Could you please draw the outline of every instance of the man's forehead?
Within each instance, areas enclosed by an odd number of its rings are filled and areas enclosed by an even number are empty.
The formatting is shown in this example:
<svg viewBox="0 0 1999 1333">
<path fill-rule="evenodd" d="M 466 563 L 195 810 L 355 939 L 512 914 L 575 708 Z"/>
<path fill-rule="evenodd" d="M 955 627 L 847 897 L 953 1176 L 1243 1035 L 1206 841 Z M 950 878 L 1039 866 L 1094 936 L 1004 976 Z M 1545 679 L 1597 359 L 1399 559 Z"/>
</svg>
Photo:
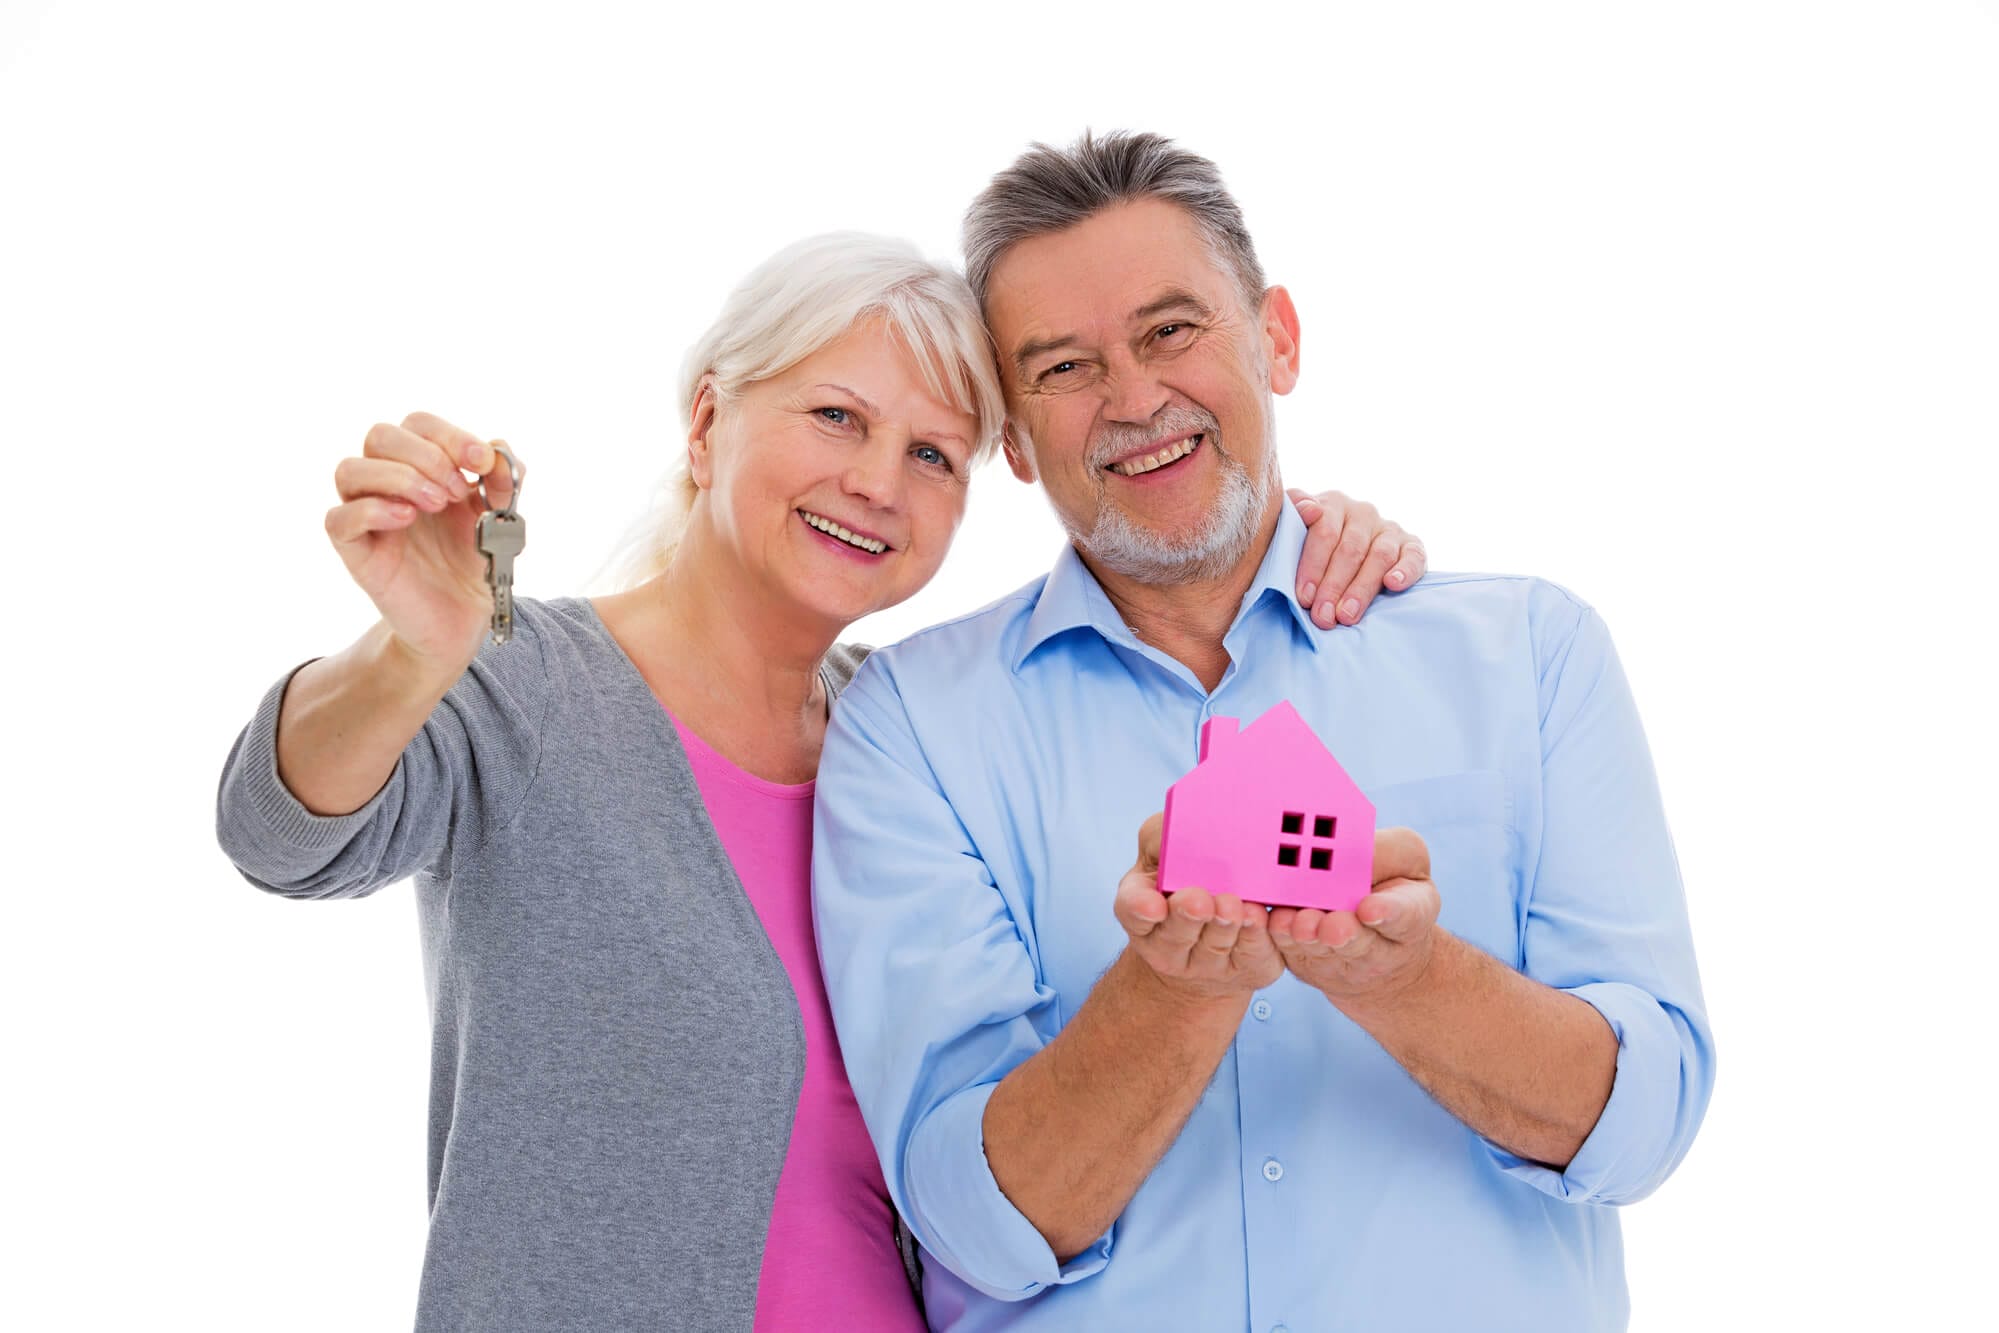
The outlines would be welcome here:
<svg viewBox="0 0 1999 1333">
<path fill-rule="evenodd" d="M 1193 304 L 1208 311 L 1218 308 L 1230 289 L 1230 279 L 1192 218 L 1175 205 L 1148 200 L 1108 210 L 1062 231 L 1029 238 L 1011 248 L 995 267 L 988 290 L 988 307 L 994 333 L 1006 343 L 1038 341 L 1080 333 L 1086 328 L 1121 327 L 1166 313 L 1175 304 Z"/>
</svg>

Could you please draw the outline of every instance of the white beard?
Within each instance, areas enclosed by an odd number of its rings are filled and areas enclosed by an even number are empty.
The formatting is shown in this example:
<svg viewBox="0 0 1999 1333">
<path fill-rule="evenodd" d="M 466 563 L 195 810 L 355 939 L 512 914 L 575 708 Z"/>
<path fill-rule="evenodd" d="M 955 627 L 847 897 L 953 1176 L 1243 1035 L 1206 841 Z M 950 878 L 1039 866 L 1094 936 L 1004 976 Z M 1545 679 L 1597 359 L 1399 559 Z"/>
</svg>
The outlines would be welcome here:
<svg viewBox="0 0 1999 1333">
<path fill-rule="evenodd" d="M 1214 504 L 1198 527 L 1171 533 L 1160 533 L 1139 524 L 1106 498 L 1100 502 L 1094 524 L 1084 532 L 1058 510 L 1057 517 L 1076 545 L 1104 568 L 1147 585 L 1174 586 L 1220 578 L 1234 568 L 1255 539 L 1260 521 L 1279 478 L 1275 448 L 1266 451 L 1269 464 L 1261 478 L 1252 478 L 1244 465 L 1219 445 L 1217 423 L 1204 412 L 1179 421 L 1169 412 L 1168 419 L 1146 433 L 1150 439 L 1189 428 L 1203 430 L 1203 446 L 1214 450 L 1222 481 Z M 1100 441 L 1095 453 L 1108 459 L 1131 447 L 1124 440 Z"/>
</svg>

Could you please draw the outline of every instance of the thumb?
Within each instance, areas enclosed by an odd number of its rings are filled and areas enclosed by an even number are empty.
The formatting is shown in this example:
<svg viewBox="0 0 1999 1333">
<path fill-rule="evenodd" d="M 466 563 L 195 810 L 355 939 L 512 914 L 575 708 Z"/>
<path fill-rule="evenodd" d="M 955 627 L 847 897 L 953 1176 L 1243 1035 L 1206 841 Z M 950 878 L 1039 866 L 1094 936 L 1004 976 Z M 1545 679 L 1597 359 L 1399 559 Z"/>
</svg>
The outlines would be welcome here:
<svg viewBox="0 0 1999 1333">
<path fill-rule="evenodd" d="M 1155 813 L 1144 822 L 1139 830 L 1136 869 L 1142 873 L 1156 876 L 1159 866 L 1163 813 Z"/>
<path fill-rule="evenodd" d="M 1400 827 L 1378 829 L 1375 841 L 1372 879 L 1377 886 L 1396 879 L 1428 879 L 1431 872 L 1427 845 L 1421 836 L 1412 829 Z"/>
</svg>

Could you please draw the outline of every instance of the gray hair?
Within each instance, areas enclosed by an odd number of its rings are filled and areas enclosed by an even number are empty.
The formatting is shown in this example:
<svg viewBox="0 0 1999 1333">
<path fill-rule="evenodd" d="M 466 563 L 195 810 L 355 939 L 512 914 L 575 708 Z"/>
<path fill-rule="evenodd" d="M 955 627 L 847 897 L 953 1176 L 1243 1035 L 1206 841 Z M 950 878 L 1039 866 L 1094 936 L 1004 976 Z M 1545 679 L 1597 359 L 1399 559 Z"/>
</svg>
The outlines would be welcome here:
<svg viewBox="0 0 1999 1333">
<path fill-rule="evenodd" d="M 683 428 L 691 428 L 695 401 L 705 378 L 724 404 L 750 385 L 782 373 L 838 339 L 863 320 L 877 319 L 912 352 L 927 391 L 978 420 L 972 463 L 981 464 L 995 452 L 1004 422 L 1004 404 L 989 336 L 966 281 L 951 267 L 928 260 L 908 241 L 853 232 L 814 236 L 784 248 L 760 265 L 729 295 L 715 321 L 689 351 L 681 369 L 679 396 Z M 662 482 L 647 515 L 627 534 L 599 579 L 618 590 L 645 582 L 667 568 L 698 493 L 684 455 Z"/>
<path fill-rule="evenodd" d="M 994 178 L 968 209 L 962 230 L 967 276 L 981 310 L 985 310 L 992 271 L 1010 248 L 1024 240 L 1067 229 L 1116 204 L 1156 197 L 1185 209 L 1206 239 L 1218 264 L 1233 274 L 1249 312 L 1259 310 L 1267 281 L 1237 203 L 1228 192 L 1214 163 L 1154 133 L 1113 131 L 1097 137 L 1088 132 L 1063 151 L 1038 142 Z"/>
</svg>

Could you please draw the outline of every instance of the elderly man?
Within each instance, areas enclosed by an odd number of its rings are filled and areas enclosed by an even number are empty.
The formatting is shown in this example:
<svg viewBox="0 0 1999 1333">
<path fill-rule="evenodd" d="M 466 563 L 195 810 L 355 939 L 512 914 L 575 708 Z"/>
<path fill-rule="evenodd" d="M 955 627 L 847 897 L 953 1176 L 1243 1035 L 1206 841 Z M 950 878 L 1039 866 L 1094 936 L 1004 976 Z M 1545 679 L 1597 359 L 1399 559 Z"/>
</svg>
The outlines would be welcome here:
<svg viewBox="0 0 1999 1333">
<path fill-rule="evenodd" d="M 848 1071 L 898 1205 L 927 1253 L 925 1292 L 933 1326 L 946 1329 L 1599 1330 L 1624 1326 L 1628 1312 L 1616 1207 L 1656 1188 L 1689 1148 L 1712 1088 L 1713 1058 L 1677 871 L 1637 714 L 1602 621 L 1569 593 L 1537 579 L 1438 575 L 1378 606 L 1362 627 L 1322 629 L 1288 595 L 1305 530 L 1282 495 L 1271 408 L 1299 376 L 1299 321 L 1286 290 L 1266 283 L 1239 212 L 1211 164 L 1153 135 L 1114 135 L 1026 153 L 976 200 L 966 221 L 968 268 L 994 334 L 1009 401 L 1008 461 L 1022 481 L 1040 481 L 1071 540 L 1051 573 L 986 609 L 876 653 L 843 698 L 821 758 L 815 876 L 821 954 Z M 1372 892 L 1351 912 L 1261 908 L 1215 884 L 1164 896 L 1157 889 L 1158 809 L 1210 716 L 1252 719 L 1289 699 L 1379 808 Z"/>
</svg>

